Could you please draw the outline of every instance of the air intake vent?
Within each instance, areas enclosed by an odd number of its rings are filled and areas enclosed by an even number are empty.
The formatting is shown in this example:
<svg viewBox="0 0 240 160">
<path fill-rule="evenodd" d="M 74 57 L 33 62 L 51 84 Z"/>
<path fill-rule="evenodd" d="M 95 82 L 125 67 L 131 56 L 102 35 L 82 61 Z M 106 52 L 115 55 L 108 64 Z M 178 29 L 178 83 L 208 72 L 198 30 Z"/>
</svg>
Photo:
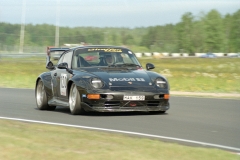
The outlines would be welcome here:
<svg viewBox="0 0 240 160">
<path fill-rule="evenodd" d="M 158 106 L 159 105 L 159 101 L 148 101 L 147 104 L 147 106 L 152 107 Z"/>
<path fill-rule="evenodd" d="M 105 107 L 119 107 L 120 105 L 120 101 L 112 101 L 108 102 L 105 102 Z"/>
</svg>

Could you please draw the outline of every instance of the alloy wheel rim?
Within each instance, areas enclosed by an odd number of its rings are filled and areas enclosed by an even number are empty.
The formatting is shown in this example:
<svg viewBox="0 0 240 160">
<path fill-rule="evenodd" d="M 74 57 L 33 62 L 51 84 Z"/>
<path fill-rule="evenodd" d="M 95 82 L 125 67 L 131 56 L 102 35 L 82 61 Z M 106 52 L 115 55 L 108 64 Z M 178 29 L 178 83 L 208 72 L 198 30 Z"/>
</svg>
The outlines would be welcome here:
<svg viewBox="0 0 240 160">
<path fill-rule="evenodd" d="M 72 88 L 69 98 L 70 109 L 73 110 L 74 110 L 76 103 L 76 98 L 77 94 L 76 91 L 76 87 L 75 84 Z"/>
<path fill-rule="evenodd" d="M 44 87 L 42 83 L 43 82 L 39 82 L 39 84 L 37 88 L 37 104 L 40 106 L 42 104 L 44 91 Z"/>
</svg>

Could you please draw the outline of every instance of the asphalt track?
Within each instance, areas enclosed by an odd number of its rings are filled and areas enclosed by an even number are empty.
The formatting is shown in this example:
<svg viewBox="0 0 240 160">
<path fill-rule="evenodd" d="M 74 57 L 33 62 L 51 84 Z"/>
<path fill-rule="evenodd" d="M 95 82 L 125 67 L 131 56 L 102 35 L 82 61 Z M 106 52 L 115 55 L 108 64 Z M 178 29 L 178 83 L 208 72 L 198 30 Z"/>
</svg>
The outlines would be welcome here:
<svg viewBox="0 0 240 160">
<path fill-rule="evenodd" d="M 75 116 L 71 115 L 68 108 L 57 107 L 56 111 L 41 111 L 36 108 L 34 94 L 34 90 L 30 89 L 18 89 L 0 88 L 0 119 L 5 117 L 24 120 L 31 120 L 39 122 L 45 122 L 55 124 L 64 124 L 75 127 L 83 126 L 79 128 L 98 129 L 108 131 L 114 131 L 133 134 L 141 136 L 146 136 L 154 138 L 159 138 L 163 141 L 167 141 L 194 146 L 199 146 L 212 147 L 229 150 L 240 154 L 240 100 L 234 99 L 205 98 L 183 97 L 171 96 L 170 101 L 171 109 L 165 114 L 131 113 L 94 113 L 86 115 L 81 115 Z"/>
</svg>

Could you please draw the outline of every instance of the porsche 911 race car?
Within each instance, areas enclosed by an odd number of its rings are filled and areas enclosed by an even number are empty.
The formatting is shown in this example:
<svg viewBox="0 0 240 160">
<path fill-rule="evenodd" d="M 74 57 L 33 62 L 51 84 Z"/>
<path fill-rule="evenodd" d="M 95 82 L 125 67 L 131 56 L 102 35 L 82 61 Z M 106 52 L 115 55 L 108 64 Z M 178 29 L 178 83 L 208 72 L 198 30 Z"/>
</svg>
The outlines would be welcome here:
<svg viewBox="0 0 240 160">
<path fill-rule="evenodd" d="M 159 113 L 163 113 L 169 109 L 169 84 L 166 78 L 157 73 L 150 70 L 155 68 L 153 64 L 149 63 L 146 64 L 146 69 L 143 68 L 132 51 L 123 47 L 111 46 L 94 45 L 90 46 L 83 46 L 72 48 L 49 48 L 47 52 L 47 59 L 46 68 L 50 71 L 40 74 L 36 80 L 35 93 L 37 108 L 41 110 L 54 110 L 58 106 L 69 107 L 71 112 L 73 115 L 86 113 L 91 111 L 102 112 L 118 112 L 143 111 Z M 63 52 L 55 66 L 50 59 L 50 52 Z"/>
</svg>

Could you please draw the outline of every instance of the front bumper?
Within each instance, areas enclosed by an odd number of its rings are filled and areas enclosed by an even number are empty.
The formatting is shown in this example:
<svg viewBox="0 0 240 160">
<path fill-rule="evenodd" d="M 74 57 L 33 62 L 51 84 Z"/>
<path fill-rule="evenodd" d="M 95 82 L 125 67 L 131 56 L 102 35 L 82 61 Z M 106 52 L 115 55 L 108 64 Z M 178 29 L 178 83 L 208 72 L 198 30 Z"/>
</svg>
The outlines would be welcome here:
<svg viewBox="0 0 240 160">
<path fill-rule="evenodd" d="M 165 111 L 169 109 L 170 108 L 169 99 L 164 99 L 164 94 L 169 94 L 167 93 L 153 93 L 143 92 L 133 93 L 133 95 L 144 95 L 146 100 L 142 101 L 127 101 L 123 100 L 123 96 L 128 93 L 117 92 L 119 93 L 104 93 L 99 95 L 101 95 L 100 99 L 96 100 L 91 100 L 81 94 L 82 98 L 81 106 L 87 111 L 108 112 L 121 112 L 142 111 Z M 107 99 L 107 95 L 111 95 L 114 97 L 111 99 Z"/>
<path fill-rule="evenodd" d="M 88 111 L 105 112 L 127 112 L 140 111 L 144 112 L 145 111 L 149 112 L 154 111 L 165 111 L 169 109 L 170 107 L 169 103 L 168 103 L 165 105 L 161 105 L 152 107 L 148 106 L 136 106 L 132 107 L 120 106 L 107 106 L 103 107 L 91 106 L 85 103 L 81 103 L 81 104 L 85 111 L 90 112 Z"/>
</svg>

